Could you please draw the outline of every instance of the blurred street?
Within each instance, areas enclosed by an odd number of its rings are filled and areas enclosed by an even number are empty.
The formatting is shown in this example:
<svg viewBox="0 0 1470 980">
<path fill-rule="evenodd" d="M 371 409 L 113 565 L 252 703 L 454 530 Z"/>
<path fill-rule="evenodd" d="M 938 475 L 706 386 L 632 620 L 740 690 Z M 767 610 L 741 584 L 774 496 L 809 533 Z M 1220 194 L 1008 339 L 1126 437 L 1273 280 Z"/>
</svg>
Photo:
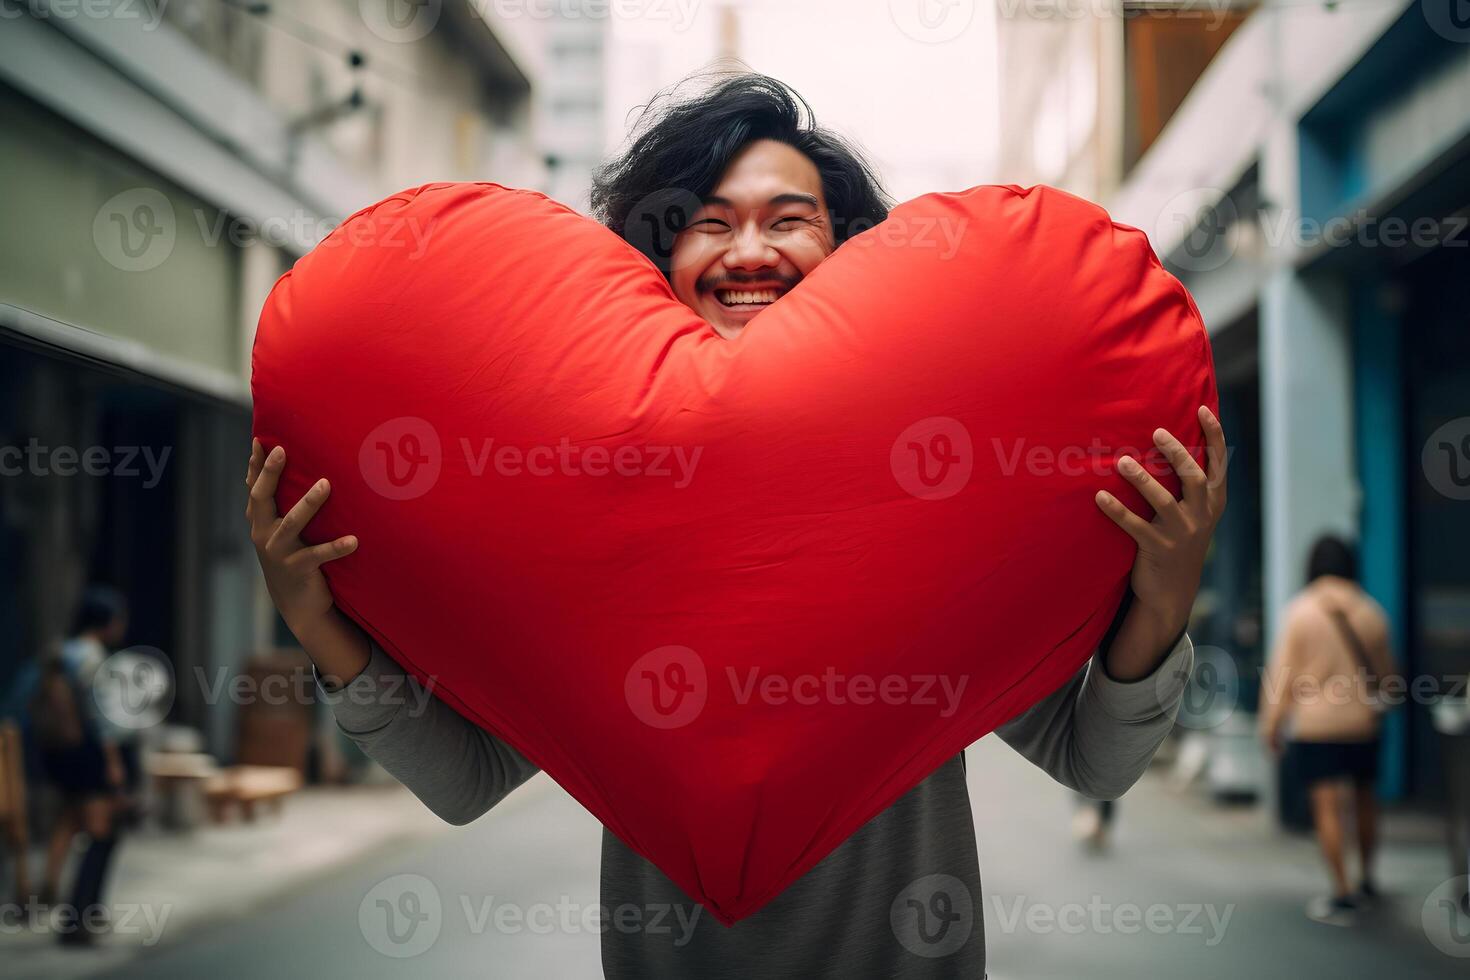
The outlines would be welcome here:
<svg viewBox="0 0 1470 980">
<path fill-rule="evenodd" d="M 1280 835 L 1255 808 L 1221 808 L 1193 791 L 1170 790 L 1158 765 L 1121 802 L 1116 837 L 1106 854 L 1088 853 L 1070 839 L 1071 795 L 991 735 L 970 749 L 971 783 L 984 882 L 985 932 L 992 978 L 1271 977 L 1288 976 L 1293 962 L 1311 962 L 1314 976 L 1463 977 L 1465 964 L 1432 946 L 1421 921 L 1426 901 L 1445 878 L 1443 847 L 1435 826 L 1406 813 L 1388 814 L 1380 873 L 1384 900 L 1357 930 L 1309 922 L 1302 907 L 1325 883 L 1311 839 Z M 373 851 L 344 864 L 293 880 L 270 873 L 271 848 L 235 866 L 278 889 L 235 908 L 217 908 L 213 922 L 185 922 L 183 914 L 155 948 L 122 950 L 119 936 L 79 958 L 68 975 L 137 978 L 304 976 L 391 977 L 412 973 L 436 977 L 575 978 L 599 974 L 599 935 L 582 926 L 582 912 L 598 902 L 599 825 L 542 774 L 468 828 L 440 825 L 406 795 L 380 811 L 420 834 L 413 843 Z M 410 960 L 384 935 L 371 907 L 386 885 L 440 903 L 419 928 L 437 932 L 437 939 Z M 160 893 L 132 874 L 136 856 L 124 857 L 115 902 L 126 903 Z M 355 833 L 371 814 L 363 807 L 334 827 L 333 834 Z"/>
</svg>

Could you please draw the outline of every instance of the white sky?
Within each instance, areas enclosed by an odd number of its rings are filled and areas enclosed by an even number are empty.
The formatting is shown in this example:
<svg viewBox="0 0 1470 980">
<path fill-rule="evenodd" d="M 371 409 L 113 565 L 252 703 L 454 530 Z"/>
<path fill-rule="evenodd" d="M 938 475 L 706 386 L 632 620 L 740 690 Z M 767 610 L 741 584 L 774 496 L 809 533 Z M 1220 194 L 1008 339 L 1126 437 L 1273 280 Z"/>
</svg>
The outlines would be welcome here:
<svg viewBox="0 0 1470 980">
<path fill-rule="evenodd" d="M 655 91 L 709 64 L 717 52 L 719 8 L 728 4 L 738 10 L 738 55 L 749 67 L 787 82 L 807 99 L 820 123 L 859 141 L 876 164 L 890 192 L 901 201 L 931 190 L 956 190 L 993 180 L 998 123 L 993 10 L 984 0 L 613 0 L 607 56 L 607 146 L 618 146 L 626 132 L 628 113 Z"/>
</svg>

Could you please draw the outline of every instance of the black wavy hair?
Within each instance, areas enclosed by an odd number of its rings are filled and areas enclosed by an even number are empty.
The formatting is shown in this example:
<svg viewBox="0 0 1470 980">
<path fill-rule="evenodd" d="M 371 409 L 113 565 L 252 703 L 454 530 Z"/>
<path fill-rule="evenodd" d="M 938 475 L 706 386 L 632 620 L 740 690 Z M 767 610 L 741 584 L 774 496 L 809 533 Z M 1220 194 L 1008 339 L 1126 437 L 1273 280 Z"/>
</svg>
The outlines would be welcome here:
<svg viewBox="0 0 1470 980">
<path fill-rule="evenodd" d="M 713 190 L 735 156 L 752 141 L 770 139 L 786 143 L 808 157 L 819 171 L 836 245 L 885 219 L 893 203 L 860 149 L 840 135 L 817 125 L 807 102 L 789 85 L 766 75 L 743 70 L 696 74 L 654 96 L 632 128 L 631 141 L 623 154 L 602 164 L 594 173 L 590 203 L 594 217 L 647 255 L 667 278 L 674 239 Z M 681 88 L 711 82 L 696 94 L 681 94 Z"/>
</svg>

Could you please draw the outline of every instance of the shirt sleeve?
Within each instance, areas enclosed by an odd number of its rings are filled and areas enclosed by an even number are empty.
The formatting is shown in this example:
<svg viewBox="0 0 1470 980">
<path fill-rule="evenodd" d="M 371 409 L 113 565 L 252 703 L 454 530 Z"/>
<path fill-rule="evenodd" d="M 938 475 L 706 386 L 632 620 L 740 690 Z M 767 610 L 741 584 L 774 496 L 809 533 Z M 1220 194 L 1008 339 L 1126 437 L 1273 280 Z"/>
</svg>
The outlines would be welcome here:
<svg viewBox="0 0 1470 980">
<path fill-rule="evenodd" d="M 1139 779 L 1173 725 L 1193 664 L 1193 645 L 1185 633 L 1151 675 L 1131 681 L 1119 681 L 1108 675 L 1099 649 L 1072 679 L 1051 695 L 995 730 L 1008 745 L 1062 784 L 1090 798 L 1104 800 L 1117 799 Z"/>
<path fill-rule="evenodd" d="M 312 674 L 321 697 L 331 706 L 338 729 L 420 799 L 435 814 L 450 824 L 464 825 L 479 817 L 539 770 L 507 743 L 464 717 L 406 672 L 374 641 L 368 662 L 362 672 L 345 685 L 328 684 L 313 665 Z"/>
</svg>

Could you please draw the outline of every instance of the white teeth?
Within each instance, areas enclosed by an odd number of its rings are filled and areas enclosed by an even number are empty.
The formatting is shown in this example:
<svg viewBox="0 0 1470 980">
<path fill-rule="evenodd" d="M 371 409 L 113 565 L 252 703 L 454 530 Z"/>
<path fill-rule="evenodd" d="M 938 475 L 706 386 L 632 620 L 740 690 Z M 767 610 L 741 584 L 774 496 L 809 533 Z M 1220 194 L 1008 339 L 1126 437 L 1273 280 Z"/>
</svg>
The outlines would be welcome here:
<svg viewBox="0 0 1470 980">
<path fill-rule="evenodd" d="M 776 290 L 740 291 L 724 290 L 717 293 L 718 298 L 727 305 L 758 304 L 767 304 L 775 302 L 777 295 Z"/>
</svg>

